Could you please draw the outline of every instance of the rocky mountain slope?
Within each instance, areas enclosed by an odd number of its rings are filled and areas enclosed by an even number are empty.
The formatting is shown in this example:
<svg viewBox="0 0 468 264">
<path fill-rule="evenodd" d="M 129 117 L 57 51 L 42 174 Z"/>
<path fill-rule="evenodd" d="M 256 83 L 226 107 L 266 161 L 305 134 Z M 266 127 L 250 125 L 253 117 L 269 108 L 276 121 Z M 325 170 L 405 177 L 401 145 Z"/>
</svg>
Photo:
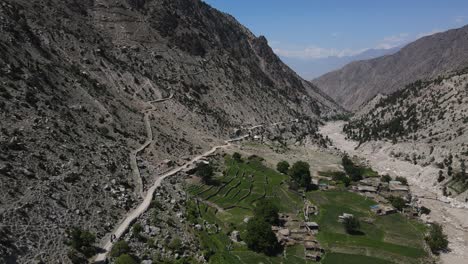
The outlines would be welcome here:
<svg viewBox="0 0 468 264">
<path fill-rule="evenodd" d="M 265 38 L 255 36 L 231 17 L 216 10 L 198 0 L 50 0 L 5 0 L 0 5 L 0 148 L 0 255 L 6 263 L 23 263 L 34 260 L 49 263 L 68 263 L 65 230 L 75 226 L 95 233 L 98 239 L 114 227 L 125 212 L 140 201 L 139 184 L 145 188 L 172 163 L 179 163 L 229 137 L 235 128 L 256 124 L 288 121 L 298 119 L 298 123 L 283 129 L 291 137 L 297 133 L 315 135 L 320 117 L 341 113 L 342 109 L 313 85 L 299 77 L 278 59 L 269 47 Z M 135 156 L 143 180 L 136 178 L 130 163 L 131 154 Z M 146 147 L 140 148 L 145 140 L 149 142 Z"/>
<path fill-rule="evenodd" d="M 468 68 L 427 81 L 418 81 L 407 86 L 403 89 L 386 96 L 378 95 L 353 117 L 349 124 L 345 125 L 344 130 L 349 138 L 359 141 L 360 143 L 382 141 L 388 141 L 394 144 L 391 151 L 394 157 L 402 159 L 425 166 L 432 165 L 440 169 L 439 175 L 433 175 L 433 183 L 449 189 L 444 191 L 448 195 L 459 196 L 464 200 L 467 196 L 464 192 L 468 186 L 468 182 L 463 163 L 468 160 Z"/>
<path fill-rule="evenodd" d="M 447 31 L 422 38 L 404 47 L 398 52 L 394 54 L 370 60 L 352 62 L 341 69 L 324 75 L 314 80 L 313 83 L 317 85 L 325 92 L 347 109 L 355 111 L 359 109 L 362 104 L 374 97 L 377 93 L 388 94 L 394 92 L 408 84 L 416 81 L 420 79 L 431 79 L 443 74 L 465 67 L 468 63 L 468 25 L 461 28 Z"/>
</svg>

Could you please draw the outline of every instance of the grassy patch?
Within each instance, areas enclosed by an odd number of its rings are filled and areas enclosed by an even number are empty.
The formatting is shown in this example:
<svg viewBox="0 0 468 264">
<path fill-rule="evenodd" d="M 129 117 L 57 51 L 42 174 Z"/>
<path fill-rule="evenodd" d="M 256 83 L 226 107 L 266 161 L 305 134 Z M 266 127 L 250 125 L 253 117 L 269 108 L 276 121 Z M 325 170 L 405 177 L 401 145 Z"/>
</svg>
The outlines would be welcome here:
<svg viewBox="0 0 468 264">
<path fill-rule="evenodd" d="M 322 262 L 324 264 L 392 264 L 393 262 L 388 261 L 377 258 L 358 255 L 339 253 L 331 253 L 327 254 Z"/>
<path fill-rule="evenodd" d="M 377 217 L 368 208 L 376 203 L 354 193 L 338 191 L 327 191 L 325 192 L 312 192 L 307 195 L 312 201 L 318 205 L 320 209 L 320 214 L 313 219 L 318 222 L 321 228 L 317 237 L 322 244 L 331 252 L 345 252 L 357 255 L 363 255 L 376 257 L 385 260 L 398 260 L 404 263 L 418 263 L 423 258 L 427 256 L 424 247 L 423 235 L 425 226 L 415 221 L 410 220 L 399 214 Z M 338 216 L 344 213 L 350 213 L 361 219 L 368 218 L 374 219 L 373 223 L 367 223 L 361 220 L 361 227 L 362 235 L 350 235 L 346 233 L 342 225 L 338 220 Z"/>
</svg>

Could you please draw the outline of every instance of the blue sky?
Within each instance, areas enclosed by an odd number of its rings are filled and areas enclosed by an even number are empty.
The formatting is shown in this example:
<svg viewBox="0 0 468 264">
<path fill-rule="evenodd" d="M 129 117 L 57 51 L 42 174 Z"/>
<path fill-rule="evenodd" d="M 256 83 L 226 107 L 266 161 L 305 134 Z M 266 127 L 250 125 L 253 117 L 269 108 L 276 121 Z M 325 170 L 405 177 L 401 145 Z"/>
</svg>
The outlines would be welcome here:
<svg viewBox="0 0 468 264">
<path fill-rule="evenodd" d="M 284 57 L 311 60 L 331 56 L 347 56 L 354 55 L 366 49 L 375 48 L 389 48 L 405 44 L 422 36 L 447 29 L 460 27 L 468 23 L 468 0 L 462 0 L 334 0 L 204 0 L 210 5 L 235 17 L 257 35 L 265 35 L 276 53 Z"/>
</svg>

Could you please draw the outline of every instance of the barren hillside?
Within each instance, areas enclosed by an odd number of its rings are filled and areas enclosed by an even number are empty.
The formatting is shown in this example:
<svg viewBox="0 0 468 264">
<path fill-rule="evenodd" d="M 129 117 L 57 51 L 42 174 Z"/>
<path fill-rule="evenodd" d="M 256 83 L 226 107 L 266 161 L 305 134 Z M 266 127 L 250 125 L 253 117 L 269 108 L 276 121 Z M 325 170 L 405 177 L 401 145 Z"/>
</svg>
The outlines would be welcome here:
<svg viewBox="0 0 468 264">
<path fill-rule="evenodd" d="M 331 72 L 313 80 L 314 84 L 318 85 L 321 89 L 346 108 L 353 111 L 357 111 L 366 102 L 379 93 L 384 94 L 389 94 L 401 89 L 406 85 L 421 79 L 431 79 L 443 74 L 468 66 L 468 25 L 461 28 L 447 31 L 422 38 L 404 47 L 398 52 L 394 54 L 370 60 L 359 61 L 351 63 L 339 70 Z"/>
<path fill-rule="evenodd" d="M 440 184 L 440 188 L 447 187 L 446 194 L 456 196 L 464 200 L 467 196 L 463 192 L 468 188 L 468 180 L 465 176 L 462 163 L 468 160 L 468 132 L 467 128 L 468 120 L 468 71 L 466 69 L 428 81 L 418 81 L 409 85 L 404 89 L 387 96 L 378 96 L 359 112 L 344 128 L 348 137 L 361 142 L 385 140 L 394 143 L 392 153 L 394 157 L 402 159 L 425 166 L 432 165 L 441 170 L 438 175 L 433 175 L 433 185 Z"/>
<path fill-rule="evenodd" d="M 341 108 L 309 82 L 303 80 L 279 60 L 269 47 L 265 38 L 255 36 L 231 17 L 212 8 L 198 0 L 64 0 L 5 0 L 0 5 L 0 149 L 0 256 L 8 263 L 24 263 L 33 259 L 47 263 L 66 263 L 65 230 L 75 226 L 96 233 L 99 238 L 109 231 L 127 210 L 135 206 L 140 198 L 139 187 L 145 188 L 154 180 L 154 176 L 167 169 L 163 160 L 170 159 L 177 163 L 209 148 L 217 142 L 226 139 L 236 127 L 299 119 L 293 126 L 282 129 L 289 136 L 315 134 L 320 117 L 342 112 Z M 141 172 L 142 181 L 132 175 L 131 152 Z M 141 148 L 146 139 L 149 145 Z"/>
</svg>

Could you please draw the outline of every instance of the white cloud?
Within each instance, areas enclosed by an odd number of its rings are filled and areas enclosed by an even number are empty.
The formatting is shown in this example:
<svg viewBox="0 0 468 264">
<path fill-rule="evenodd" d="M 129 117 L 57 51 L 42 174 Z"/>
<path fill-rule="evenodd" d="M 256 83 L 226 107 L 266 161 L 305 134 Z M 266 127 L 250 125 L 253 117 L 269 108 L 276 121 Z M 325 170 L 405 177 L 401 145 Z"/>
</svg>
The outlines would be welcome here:
<svg viewBox="0 0 468 264">
<path fill-rule="evenodd" d="M 357 50 L 349 49 L 345 49 L 325 48 L 314 46 L 308 46 L 308 47 L 297 49 L 289 49 L 275 48 L 273 49 L 276 54 L 281 56 L 290 58 L 309 59 L 317 59 L 329 57 L 342 57 L 355 55 L 361 53 L 366 49 Z"/>
<path fill-rule="evenodd" d="M 399 33 L 401 34 L 385 37 L 376 47 L 376 48 L 381 49 L 389 49 L 400 46 L 405 43 L 408 42 L 409 38 L 410 35 L 407 33 Z"/>
<path fill-rule="evenodd" d="M 455 22 L 458 24 L 463 24 L 465 23 L 465 19 L 468 17 L 464 16 L 458 16 L 456 17 L 455 18 Z"/>
<path fill-rule="evenodd" d="M 340 33 L 336 32 L 332 33 L 331 32 L 331 36 L 334 38 L 335 38 L 339 37 Z"/>
</svg>

